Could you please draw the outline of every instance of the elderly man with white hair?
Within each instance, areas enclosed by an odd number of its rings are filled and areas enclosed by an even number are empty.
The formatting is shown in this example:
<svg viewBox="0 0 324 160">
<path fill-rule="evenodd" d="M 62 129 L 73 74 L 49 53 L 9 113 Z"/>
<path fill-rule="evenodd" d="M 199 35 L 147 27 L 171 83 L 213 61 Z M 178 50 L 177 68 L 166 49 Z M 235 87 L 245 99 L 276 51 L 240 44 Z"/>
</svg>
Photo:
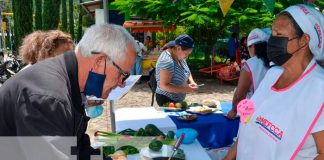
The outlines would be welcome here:
<svg viewBox="0 0 324 160">
<path fill-rule="evenodd" d="M 123 27 L 115 25 L 103 24 L 92 26 L 87 30 L 77 46 L 75 52 L 70 52 L 45 60 L 34 65 L 22 72 L 20 72 L 6 82 L 0 89 L 0 136 L 73 136 L 77 137 L 78 147 L 78 156 L 86 153 L 90 143 L 89 138 L 85 133 L 87 127 L 87 123 L 90 118 L 85 114 L 85 96 L 94 96 L 105 99 L 107 98 L 112 89 L 118 86 L 123 87 L 125 79 L 129 76 L 129 73 L 135 61 L 136 51 L 134 39 Z"/>
</svg>

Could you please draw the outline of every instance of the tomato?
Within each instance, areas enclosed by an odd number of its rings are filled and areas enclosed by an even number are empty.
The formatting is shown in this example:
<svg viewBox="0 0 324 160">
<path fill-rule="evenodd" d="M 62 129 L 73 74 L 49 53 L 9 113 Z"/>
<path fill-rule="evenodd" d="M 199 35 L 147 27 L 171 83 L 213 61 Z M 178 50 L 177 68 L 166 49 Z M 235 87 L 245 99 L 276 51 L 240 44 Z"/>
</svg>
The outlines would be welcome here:
<svg viewBox="0 0 324 160">
<path fill-rule="evenodd" d="M 175 106 L 175 104 L 171 102 L 171 104 L 170 102 L 168 106 L 171 108 L 174 108 Z"/>
</svg>

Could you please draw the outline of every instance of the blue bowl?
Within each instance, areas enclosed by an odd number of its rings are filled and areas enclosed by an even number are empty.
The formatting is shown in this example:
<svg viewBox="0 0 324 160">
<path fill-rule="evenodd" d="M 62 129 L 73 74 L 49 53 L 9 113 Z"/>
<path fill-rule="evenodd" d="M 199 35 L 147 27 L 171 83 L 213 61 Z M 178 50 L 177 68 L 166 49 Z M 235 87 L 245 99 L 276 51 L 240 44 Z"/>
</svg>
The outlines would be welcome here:
<svg viewBox="0 0 324 160">
<path fill-rule="evenodd" d="M 198 135 L 198 132 L 196 130 L 189 128 L 183 128 L 176 131 L 176 138 L 178 139 L 182 133 L 186 134 L 184 136 L 184 138 L 182 142 L 184 144 L 192 144 Z"/>
</svg>

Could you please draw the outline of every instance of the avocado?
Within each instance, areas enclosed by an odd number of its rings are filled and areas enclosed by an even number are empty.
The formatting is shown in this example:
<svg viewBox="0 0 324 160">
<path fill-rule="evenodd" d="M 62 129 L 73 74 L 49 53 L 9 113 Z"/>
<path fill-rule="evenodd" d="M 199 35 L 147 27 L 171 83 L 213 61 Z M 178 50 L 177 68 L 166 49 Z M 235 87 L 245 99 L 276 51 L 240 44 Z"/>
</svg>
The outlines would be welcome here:
<svg viewBox="0 0 324 160">
<path fill-rule="evenodd" d="M 166 138 L 172 140 L 174 139 L 175 133 L 172 131 L 168 131 L 167 134 Z"/>
<path fill-rule="evenodd" d="M 163 135 L 161 136 L 165 137 L 165 134 L 158 129 L 155 125 L 151 124 L 147 124 L 145 127 L 145 132 L 147 136 L 158 136 Z"/>
<path fill-rule="evenodd" d="M 160 151 L 163 145 L 164 144 L 160 141 L 154 139 L 154 140 L 151 141 L 149 145 L 149 149 L 151 149 L 151 150 L 156 152 Z"/>
</svg>

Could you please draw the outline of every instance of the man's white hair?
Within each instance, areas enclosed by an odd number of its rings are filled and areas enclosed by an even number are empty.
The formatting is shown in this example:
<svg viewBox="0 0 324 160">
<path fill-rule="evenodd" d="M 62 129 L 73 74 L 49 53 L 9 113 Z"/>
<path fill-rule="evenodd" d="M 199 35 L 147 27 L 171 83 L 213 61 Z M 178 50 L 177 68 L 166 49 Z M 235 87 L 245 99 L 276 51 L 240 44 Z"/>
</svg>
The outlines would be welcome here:
<svg viewBox="0 0 324 160">
<path fill-rule="evenodd" d="M 111 59 L 116 60 L 124 59 L 125 57 L 126 52 L 127 48 L 131 44 L 135 49 L 136 43 L 133 37 L 129 34 L 127 30 L 121 26 L 112 24 L 101 24 L 99 25 L 93 25 L 89 28 L 87 29 L 79 43 L 78 42 L 77 48 L 78 52 L 83 56 L 90 56 L 92 52 L 101 52 L 109 56 Z"/>
</svg>

